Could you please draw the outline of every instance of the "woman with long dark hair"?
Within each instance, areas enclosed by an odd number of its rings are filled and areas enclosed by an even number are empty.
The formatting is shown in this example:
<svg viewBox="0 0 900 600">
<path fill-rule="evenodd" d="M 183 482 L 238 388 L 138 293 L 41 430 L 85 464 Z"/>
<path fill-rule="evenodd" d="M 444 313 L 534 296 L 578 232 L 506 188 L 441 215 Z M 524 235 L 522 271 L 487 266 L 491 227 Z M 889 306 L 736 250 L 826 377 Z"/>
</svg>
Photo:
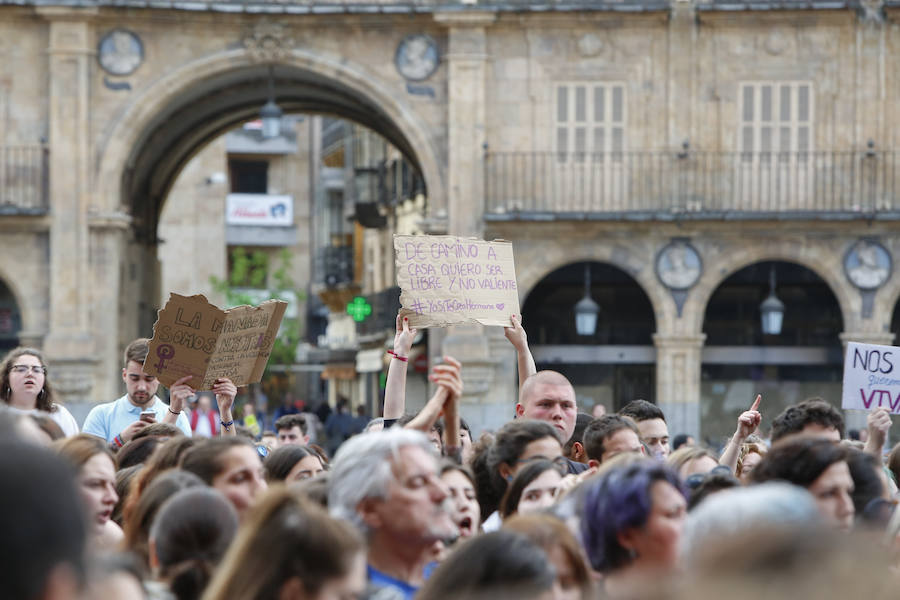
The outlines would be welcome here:
<svg viewBox="0 0 900 600">
<path fill-rule="evenodd" d="M 66 437 L 78 434 L 79 430 L 77 422 L 68 410 L 56 402 L 52 388 L 47 378 L 47 369 L 40 351 L 25 347 L 18 347 L 8 352 L 0 365 L 0 398 L 15 412 L 46 416 L 59 425 Z"/>
</svg>

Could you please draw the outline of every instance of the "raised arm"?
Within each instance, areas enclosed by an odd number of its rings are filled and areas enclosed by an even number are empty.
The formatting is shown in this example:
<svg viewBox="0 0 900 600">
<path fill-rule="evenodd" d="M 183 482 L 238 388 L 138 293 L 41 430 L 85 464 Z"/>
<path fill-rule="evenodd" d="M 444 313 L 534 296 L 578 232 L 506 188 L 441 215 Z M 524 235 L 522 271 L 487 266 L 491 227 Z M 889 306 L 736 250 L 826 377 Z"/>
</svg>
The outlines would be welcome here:
<svg viewBox="0 0 900 600">
<path fill-rule="evenodd" d="M 874 456 L 879 460 L 879 464 L 883 464 L 883 449 L 892 423 L 889 410 L 884 407 L 879 407 L 870 412 L 867 417 L 867 424 L 868 436 L 864 451 Z"/>
<path fill-rule="evenodd" d="M 219 410 L 221 429 L 220 434 L 223 436 L 235 436 L 236 434 L 232 410 L 237 392 L 237 388 L 229 378 L 218 378 L 212 387 Z"/>
<path fill-rule="evenodd" d="M 519 386 L 520 388 L 528 377 L 536 373 L 536 366 L 532 355 L 528 346 L 526 333 L 521 324 L 520 318 L 515 315 L 510 315 L 511 327 L 504 327 L 504 334 L 516 350 L 517 354 L 517 361 L 519 377 Z"/>
<path fill-rule="evenodd" d="M 444 356 L 445 363 L 433 367 L 429 380 L 438 386 L 436 392 L 421 411 L 405 427 L 411 429 L 415 429 L 426 433 L 430 431 L 442 414 L 444 418 L 443 442 L 445 453 L 458 461 L 460 457 L 459 419 L 458 404 L 462 394 L 463 386 L 461 376 L 461 364 L 450 356 Z"/>
<path fill-rule="evenodd" d="M 761 395 L 757 395 L 756 399 L 750 409 L 739 416 L 736 431 L 720 457 L 719 464 L 729 467 L 732 473 L 737 475 L 736 470 L 741 448 L 746 439 L 757 430 L 761 422 L 761 414 L 758 410 L 761 400 Z"/>
<path fill-rule="evenodd" d="M 396 330 L 391 361 L 388 370 L 385 387 L 385 396 L 383 416 L 385 420 L 401 418 L 405 410 L 405 394 L 408 359 L 413 341 L 417 333 L 417 329 L 409 327 L 408 317 L 401 317 L 399 313 L 396 319 Z"/>
</svg>

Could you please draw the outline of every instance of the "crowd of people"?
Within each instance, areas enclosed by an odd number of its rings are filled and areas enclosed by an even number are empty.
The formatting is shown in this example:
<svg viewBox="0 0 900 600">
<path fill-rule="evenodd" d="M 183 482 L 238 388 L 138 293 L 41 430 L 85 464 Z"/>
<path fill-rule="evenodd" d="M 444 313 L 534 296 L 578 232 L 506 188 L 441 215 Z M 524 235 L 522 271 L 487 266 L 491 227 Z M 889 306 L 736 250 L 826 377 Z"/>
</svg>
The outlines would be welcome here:
<svg viewBox="0 0 900 600">
<path fill-rule="evenodd" d="M 522 325 L 514 316 L 505 333 L 518 355 L 519 397 L 508 424 L 476 437 L 460 414 L 464 366 L 448 356 L 428 375 L 435 391 L 420 412 L 406 414 L 406 368 L 416 330 L 398 315 L 382 414 L 331 452 L 311 441 L 310 423 L 300 414 L 282 414 L 271 431 L 239 427 L 234 417 L 237 388 L 226 378 L 214 382 L 214 401 L 189 417 L 184 411 L 196 393 L 188 376 L 170 386 L 167 404 L 157 396 L 158 380 L 142 371 L 149 340 L 139 338 L 125 349 L 122 374 L 126 395 L 93 408 L 81 427 L 55 398 L 41 352 L 24 347 L 11 351 L 0 365 L 0 475 L 5 486 L 0 498 L 1 597 L 26 600 L 85 599 L 335 600 L 538 599 L 542 600 L 727 598 L 896 598 L 900 579 L 900 513 L 897 509 L 900 445 L 885 454 L 891 415 L 882 408 L 868 414 L 867 442 L 845 440 L 843 415 L 823 399 L 812 398 L 789 407 L 763 427 L 764 401 L 759 396 L 736 420 L 735 433 L 721 451 L 700 446 L 689 435 L 670 436 L 665 414 L 653 403 L 636 398 L 616 413 L 580 412 L 573 386 L 561 373 L 536 370 Z"/>
</svg>

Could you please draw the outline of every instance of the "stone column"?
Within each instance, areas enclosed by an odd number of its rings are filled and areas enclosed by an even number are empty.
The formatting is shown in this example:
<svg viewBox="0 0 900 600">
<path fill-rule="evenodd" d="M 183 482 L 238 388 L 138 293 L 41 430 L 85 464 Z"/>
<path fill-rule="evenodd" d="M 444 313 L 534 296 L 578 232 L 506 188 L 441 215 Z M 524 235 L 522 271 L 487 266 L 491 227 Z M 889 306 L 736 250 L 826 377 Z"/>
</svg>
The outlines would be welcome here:
<svg viewBox="0 0 900 600">
<path fill-rule="evenodd" d="M 866 344 L 893 345 L 895 336 L 892 332 L 863 331 L 851 331 L 842 333 L 839 335 L 843 348 L 845 354 L 848 342 L 854 342 Z M 845 424 L 845 430 L 855 429 L 864 430 L 867 426 L 867 412 L 863 410 L 844 410 Z"/>
<path fill-rule="evenodd" d="M 447 12 L 435 14 L 435 20 L 448 27 L 449 48 L 446 57 L 448 68 L 448 165 L 447 176 L 448 234 L 481 237 L 483 233 L 484 192 L 483 159 L 486 136 L 486 81 L 488 56 L 486 28 L 497 19 L 494 13 Z M 486 427 L 495 429 L 512 418 L 517 394 L 514 352 L 498 327 L 487 328 L 477 324 L 467 324 L 449 328 L 435 336 L 429 352 L 433 358 L 448 354 L 462 361 L 465 391 L 461 411 L 477 432 Z"/>
<path fill-rule="evenodd" d="M 49 193 L 50 197 L 50 291 L 49 332 L 44 344 L 56 388 L 63 402 L 82 402 L 87 399 L 93 384 L 92 372 L 94 349 L 89 317 L 89 238 L 87 208 L 91 188 L 90 119 L 90 74 L 94 58 L 94 32 L 92 22 L 97 9 L 76 9 L 48 7 L 36 10 L 49 23 L 48 68 Z"/>
<path fill-rule="evenodd" d="M 448 68 L 448 154 L 447 188 L 449 228 L 449 234 L 479 236 L 483 230 L 484 189 L 483 178 L 483 156 L 486 139 L 486 76 L 488 56 L 487 49 L 486 28 L 496 20 L 496 15 L 491 13 L 449 12 L 435 14 L 435 20 L 448 27 L 449 48 L 446 57 Z"/>
<path fill-rule="evenodd" d="M 699 439 L 700 431 L 700 381 L 701 353 L 706 334 L 654 334 L 653 339 L 657 350 L 656 401 L 665 414 L 670 434 L 687 433 Z"/>
</svg>

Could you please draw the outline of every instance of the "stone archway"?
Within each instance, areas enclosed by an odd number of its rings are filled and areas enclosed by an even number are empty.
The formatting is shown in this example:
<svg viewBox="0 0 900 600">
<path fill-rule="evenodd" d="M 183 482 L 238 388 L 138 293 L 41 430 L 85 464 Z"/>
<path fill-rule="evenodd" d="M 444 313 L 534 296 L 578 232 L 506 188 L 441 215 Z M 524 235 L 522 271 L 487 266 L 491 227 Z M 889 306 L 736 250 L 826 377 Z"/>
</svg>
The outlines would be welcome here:
<svg viewBox="0 0 900 600">
<path fill-rule="evenodd" d="M 227 51 L 199 59 L 177 69 L 136 96 L 113 117 L 99 144 L 96 178 L 96 206 L 102 214 L 118 213 L 128 206 L 127 184 L 135 169 L 135 149 L 157 128 L 161 127 L 160 118 L 192 88 L 202 81 L 227 81 L 229 75 L 238 71 L 265 68 L 246 49 Z M 377 107 L 382 131 L 390 141 L 413 158 L 421 170 L 429 195 L 429 204 L 433 214 L 446 210 L 446 195 L 443 166 L 431 132 L 410 106 L 400 101 L 378 82 L 377 78 L 356 65 L 334 61 L 304 50 L 295 50 L 278 61 L 279 67 L 307 74 L 321 82 L 328 82 L 363 99 L 356 108 Z M 180 169 L 197 149 L 232 126 L 255 115 L 262 103 L 257 98 L 249 105 L 234 107 L 227 118 L 215 121 L 211 118 L 202 132 L 185 132 L 184 139 L 177 141 L 187 146 L 174 164 L 168 164 L 167 180 L 157 184 L 155 192 L 164 195 Z M 363 116 L 344 106 L 347 117 L 366 123 Z"/>
<path fill-rule="evenodd" d="M 530 346 L 538 368 L 555 370 L 564 374 L 574 385 L 582 412 L 589 412 L 594 404 L 603 404 L 608 411 L 615 411 L 637 397 L 653 400 L 655 396 L 655 351 L 653 337 L 656 331 L 656 321 L 649 296 L 631 274 L 614 265 L 594 260 L 569 262 L 544 274 L 540 281 L 529 289 L 522 306 L 522 318 L 528 332 Z M 589 331 L 580 330 L 576 324 L 575 307 L 583 299 L 588 275 L 590 279 L 590 296 L 598 308 L 595 327 Z"/>
<path fill-rule="evenodd" d="M 528 294 L 546 275 L 568 264 L 579 262 L 596 262 L 605 263 L 627 273 L 640 288 L 650 301 L 657 329 L 665 326 L 670 323 L 674 323 L 677 317 L 675 304 L 655 278 L 651 265 L 638 247 L 633 253 L 622 252 L 622 248 L 597 244 L 590 241 L 580 242 L 576 245 L 564 247 L 558 244 L 542 244 L 538 241 L 534 243 L 516 244 L 517 277 L 520 294 L 520 304 L 524 305 Z"/>
<path fill-rule="evenodd" d="M 37 345 L 39 338 L 34 334 L 39 330 L 28 320 L 34 311 L 30 305 L 21 301 L 21 295 L 17 289 L 14 278 L 8 278 L 0 272 L 0 355 L 18 345 Z"/>
<path fill-rule="evenodd" d="M 707 305 L 713 294 L 725 280 L 746 267 L 756 263 L 769 261 L 794 263 L 810 270 L 825 282 L 838 301 L 845 330 L 854 322 L 853 316 L 859 314 L 861 303 L 858 295 L 853 295 L 848 285 L 839 278 L 842 271 L 840 264 L 842 256 L 833 256 L 834 249 L 825 245 L 809 245 L 799 246 L 789 241 L 783 241 L 770 244 L 754 244 L 741 247 L 733 252 L 704 253 L 705 266 L 703 275 L 697 285 L 691 289 L 684 309 L 685 329 L 698 335 L 702 333 L 703 321 Z"/>
</svg>

